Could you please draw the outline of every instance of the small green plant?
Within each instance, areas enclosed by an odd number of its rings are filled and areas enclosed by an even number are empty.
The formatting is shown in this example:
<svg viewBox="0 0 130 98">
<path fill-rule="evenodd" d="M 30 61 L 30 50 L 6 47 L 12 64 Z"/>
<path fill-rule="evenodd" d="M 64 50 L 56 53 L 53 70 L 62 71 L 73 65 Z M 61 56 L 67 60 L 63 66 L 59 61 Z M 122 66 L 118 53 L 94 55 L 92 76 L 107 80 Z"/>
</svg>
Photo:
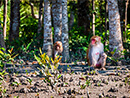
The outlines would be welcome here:
<svg viewBox="0 0 130 98">
<path fill-rule="evenodd" d="M 45 78 L 44 82 L 50 83 L 49 84 L 52 88 L 53 89 L 56 85 L 58 81 L 58 79 L 62 76 L 59 74 L 58 65 L 59 67 L 59 63 L 62 58 L 61 56 L 57 56 L 53 61 L 53 59 L 48 57 L 44 52 L 43 54 L 40 48 L 40 52 L 39 56 L 41 57 L 39 57 L 35 55 L 34 56 L 35 58 L 38 62 L 41 67 L 42 68 L 38 68 L 42 74 Z"/>
<path fill-rule="evenodd" d="M 51 98 L 54 98 L 54 96 L 51 96 Z"/>
<path fill-rule="evenodd" d="M 85 89 L 87 85 L 85 84 L 84 84 L 80 85 L 81 90 L 82 89 Z"/>
<path fill-rule="evenodd" d="M 32 42 L 31 42 L 27 44 L 27 46 L 22 45 L 21 49 L 23 50 L 23 53 L 24 51 L 27 55 L 28 54 L 28 50 Z"/>
<path fill-rule="evenodd" d="M 67 66 L 67 70 L 70 75 L 71 75 L 71 68 L 68 64 Z"/>
<path fill-rule="evenodd" d="M 25 71 L 28 76 L 28 71 L 26 69 Z"/>
<path fill-rule="evenodd" d="M 120 76 L 120 73 L 118 71 L 117 75 Z"/>
<path fill-rule="evenodd" d="M 128 80 L 127 76 L 125 79 L 125 86 L 127 84 Z"/>
<path fill-rule="evenodd" d="M 0 67 L 1 65 L 3 70 L 3 67 L 5 71 L 6 70 L 6 63 L 10 63 L 11 64 L 13 65 L 13 74 L 14 72 L 15 65 L 16 61 L 15 63 L 14 58 L 18 56 L 18 54 L 15 55 L 15 53 L 12 53 L 13 49 L 14 48 L 9 49 L 8 52 L 9 53 L 5 53 L 3 49 L 4 48 L 0 49 L 0 58 L 1 62 L 0 63 Z M 7 62 L 5 63 L 2 62 Z"/>
<path fill-rule="evenodd" d="M 87 85 L 88 88 L 91 84 L 90 80 L 91 82 L 91 79 L 88 80 L 86 80 L 86 83 L 81 85 L 80 86 L 81 89 L 85 89 Z"/>
<path fill-rule="evenodd" d="M 114 55 L 117 51 L 120 55 L 124 55 L 125 53 L 125 48 L 123 51 L 119 51 L 115 48 L 112 52 L 111 50 L 111 55 L 113 56 L 108 56 L 108 57 L 113 63 L 114 64 L 115 64 L 120 61 L 124 59 L 124 57 L 122 56 L 117 58 L 116 59 Z M 119 70 L 119 69 L 120 68 L 116 69 Z"/>
<path fill-rule="evenodd" d="M 88 80 L 87 79 L 85 84 L 88 86 L 92 85 L 91 84 L 91 81 L 90 83 L 91 79 Z"/>
<path fill-rule="evenodd" d="M 97 70 L 93 70 L 93 74 L 95 75 L 96 71 Z"/>
<path fill-rule="evenodd" d="M 6 91 L 5 87 L 3 87 L 2 83 L 7 81 L 4 80 L 4 76 L 8 74 L 8 73 L 5 72 L 5 70 L 1 72 L 0 73 L 0 93 L 1 93 L 0 97 L 5 97 Z"/>
<path fill-rule="evenodd" d="M 14 98 L 19 98 L 19 96 L 14 96 Z"/>
<path fill-rule="evenodd" d="M 15 82 L 14 82 L 11 84 L 18 87 L 18 97 L 19 95 L 19 85 L 21 85 L 21 83 Z"/>
<path fill-rule="evenodd" d="M 97 84 L 97 86 L 101 86 L 101 82 L 100 80 Z"/>
<path fill-rule="evenodd" d="M 27 80 L 30 84 L 31 86 L 32 82 L 32 79 L 28 78 Z"/>
<path fill-rule="evenodd" d="M 29 49 L 31 45 L 33 40 L 32 41 L 27 44 L 28 45 L 23 44 L 21 47 L 22 54 L 23 56 L 22 55 L 23 59 L 33 59 L 34 57 L 33 58 L 34 53 L 38 51 L 38 49 L 32 50 Z M 26 56 L 25 57 L 25 55 L 26 55 Z"/>
<path fill-rule="evenodd" d="M 39 93 L 38 93 L 34 96 L 37 97 L 39 98 Z"/>
<path fill-rule="evenodd" d="M 127 76 L 126 78 L 125 76 L 125 85 L 129 84 L 128 85 L 130 86 L 130 81 Z"/>
</svg>

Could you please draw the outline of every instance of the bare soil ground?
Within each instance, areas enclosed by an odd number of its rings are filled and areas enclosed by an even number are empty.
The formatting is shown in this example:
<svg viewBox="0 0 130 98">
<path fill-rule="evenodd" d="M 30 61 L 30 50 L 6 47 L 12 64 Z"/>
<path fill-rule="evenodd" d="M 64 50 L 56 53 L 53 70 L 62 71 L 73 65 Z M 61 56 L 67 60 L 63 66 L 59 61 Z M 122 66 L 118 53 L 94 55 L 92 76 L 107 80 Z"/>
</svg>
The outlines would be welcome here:
<svg viewBox="0 0 130 98">
<path fill-rule="evenodd" d="M 28 61 L 27 65 L 19 65 L 15 66 L 15 72 L 18 72 L 14 75 L 13 76 L 10 72 L 9 74 L 5 76 L 5 82 L 3 82 L 2 86 L 6 88 L 7 92 L 6 90 L 5 98 L 14 98 L 15 96 L 19 96 L 19 98 L 130 98 L 130 65 L 114 66 L 106 66 L 106 70 L 105 71 L 98 69 L 92 70 L 94 69 L 86 65 L 82 65 L 82 63 L 76 64 L 77 65 L 71 64 L 62 64 L 59 66 L 60 74 L 62 75 L 58 80 L 56 85 L 53 90 L 49 84 L 44 82 L 44 77 L 37 74 L 36 73 L 38 65 Z M 11 65 L 7 65 L 7 71 L 10 71 L 12 66 Z M 20 83 L 19 87 L 18 85 L 12 86 L 13 82 L 14 82 Z M 28 80 L 33 80 L 29 84 Z M 69 65 L 69 68 L 66 66 Z M 10 70 L 9 69 L 8 67 L 10 67 Z"/>
</svg>

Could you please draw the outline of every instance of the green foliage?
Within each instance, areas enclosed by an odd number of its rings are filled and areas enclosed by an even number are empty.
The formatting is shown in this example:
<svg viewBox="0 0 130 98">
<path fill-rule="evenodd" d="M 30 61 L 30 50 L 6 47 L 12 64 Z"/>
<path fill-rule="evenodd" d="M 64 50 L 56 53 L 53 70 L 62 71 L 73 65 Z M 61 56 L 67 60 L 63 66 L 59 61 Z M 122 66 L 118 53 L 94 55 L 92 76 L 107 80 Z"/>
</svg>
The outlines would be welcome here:
<svg viewBox="0 0 130 98">
<path fill-rule="evenodd" d="M 11 52 L 13 52 L 13 48 L 12 47 L 9 51 L 8 49 L 8 53 L 4 52 L 5 50 L 6 49 L 2 48 L 0 50 L 0 61 L 1 59 L 0 64 L 1 69 L 4 69 L 2 68 L 6 69 L 6 64 L 2 63 L 4 62 L 13 64 L 14 68 L 15 67 L 14 62 L 15 64 L 14 59 L 14 58 L 18 56 L 18 54 L 14 55 L 16 54 Z"/>
<path fill-rule="evenodd" d="M 14 98 L 19 98 L 19 96 L 14 96 Z"/>
<path fill-rule="evenodd" d="M 32 82 L 32 79 L 28 78 L 27 80 L 30 84 L 31 86 Z"/>
<path fill-rule="evenodd" d="M 91 84 L 91 81 L 90 83 L 91 79 L 88 80 L 87 79 L 85 84 L 88 86 L 92 85 Z"/>
<path fill-rule="evenodd" d="M 71 30 L 69 32 L 69 47 L 71 51 L 70 54 L 72 59 L 73 58 L 75 59 L 73 61 L 79 60 L 83 60 L 84 59 L 86 55 L 86 51 L 88 47 L 90 41 L 88 40 L 90 40 L 90 36 L 83 36 L 85 35 L 81 32 L 83 28 L 81 26 L 80 28 L 76 26 L 78 25 L 76 23 Z"/>
<path fill-rule="evenodd" d="M 42 74 L 45 78 L 45 80 L 44 81 L 48 83 L 49 83 L 52 88 L 53 89 L 57 82 L 57 78 L 58 79 L 62 76 L 59 74 L 58 65 L 59 67 L 59 63 L 62 57 L 58 56 L 53 60 L 53 59 L 48 57 L 45 53 L 42 53 L 41 49 L 40 52 L 39 56 L 40 56 L 39 58 L 38 56 L 34 55 L 35 58 L 38 62 L 41 67 L 42 68 L 38 68 Z"/>
<path fill-rule="evenodd" d="M 8 38 L 6 39 L 6 43 L 7 49 L 11 49 L 13 47 L 15 52 L 20 54 L 19 57 L 20 58 L 25 59 L 25 54 L 26 56 L 27 54 L 27 58 L 26 59 L 33 59 L 33 55 L 37 50 L 38 48 L 42 46 L 42 42 L 43 42 L 42 38 L 42 34 L 37 34 L 38 20 L 32 17 L 31 12 L 31 8 L 29 4 L 27 4 L 28 1 L 27 0 L 23 0 L 22 2 L 21 0 L 20 9 L 20 19 L 19 38 L 14 40 L 10 42 Z M 37 14 L 38 14 L 36 9 L 35 11 L 34 9 L 34 13 Z M 34 3 L 34 8 L 37 9 L 37 6 L 36 8 Z M 9 35 L 7 30 L 7 36 Z M 7 25 L 7 29 L 9 26 L 10 25 Z M 38 36 L 40 36 L 39 38 L 38 40 Z M 9 24 L 8 20 L 7 23 Z M 10 12 L 10 9 L 9 10 Z"/>
<path fill-rule="evenodd" d="M 1 92 L 0 97 L 5 97 L 6 90 L 4 86 L 3 87 L 3 82 L 5 82 L 4 77 L 4 76 L 8 74 L 8 72 L 7 74 L 5 70 L 1 71 L 0 72 L 0 94 Z"/>
<path fill-rule="evenodd" d="M 127 77 L 125 77 L 125 82 L 124 80 L 125 84 L 126 86 L 128 84 L 130 87 L 130 79 Z"/>
<path fill-rule="evenodd" d="M 38 21 L 31 16 L 25 19 L 21 19 L 20 32 L 20 37 L 24 37 L 26 42 L 28 42 L 26 43 L 30 42 L 33 37 L 36 36 L 37 30 L 37 25 L 38 27 L 37 23 L 38 25 Z"/>
<path fill-rule="evenodd" d="M 12 85 L 15 86 L 20 87 L 18 86 L 22 84 L 21 83 L 15 82 L 13 82 Z"/>
<path fill-rule="evenodd" d="M 36 53 L 38 51 L 37 47 L 33 46 L 34 45 L 34 41 L 32 39 L 32 41 L 28 43 L 24 42 L 25 41 L 21 39 L 23 38 L 18 38 L 20 39 L 17 39 L 11 42 L 7 41 L 6 45 L 7 44 L 8 44 L 7 47 L 9 49 L 14 48 L 14 51 L 16 51 L 16 53 L 19 53 L 19 57 L 18 55 L 19 59 L 23 58 L 21 59 L 29 60 L 35 58 L 33 57 L 34 53 Z M 10 46 L 11 43 L 12 46 Z"/>
<path fill-rule="evenodd" d="M 82 85 L 80 85 L 81 90 L 82 89 L 85 89 L 87 85 L 88 88 L 91 84 L 90 80 L 91 82 L 91 79 L 88 80 L 86 80 L 86 83 Z"/>
<path fill-rule="evenodd" d="M 106 56 L 109 57 L 107 58 L 111 60 L 113 64 L 115 64 L 120 61 L 124 59 L 124 57 L 123 56 L 119 57 L 115 57 L 114 55 L 116 51 L 117 53 L 117 51 L 116 47 L 112 52 L 111 50 L 111 55 L 109 56 L 110 55 Z M 121 55 L 125 55 L 125 51 L 126 53 L 125 49 L 122 51 L 118 51 L 119 54 Z"/>
<path fill-rule="evenodd" d="M 11 42 L 9 41 L 8 36 L 9 38 L 10 22 L 10 0 L 8 0 L 7 11 L 7 29 L 6 27 L 7 33 L 6 43 L 7 49 L 11 49 L 13 47 L 15 52 L 18 53 L 19 53 L 19 58 L 26 59 L 33 59 L 33 54 L 36 53 L 38 48 L 43 46 L 43 34 L 37 34 L 38 24 L 38 19 L 36 19 L 32 17 L 31 8 L 28 0 L 21 0 L 20 7 L 20 25 L 19 38 Z M 88 36 L 84 35 L 85 34 L 81 32 L 84 31 L 84 28 L 78 26 L 78 1 L 76 0 L 72 1 L 72 0 L 67 2 L 68 4 L 68 18 L 70 21 L 70 14 L 73 10 L 74 14 L 74 23 L 70 31 L 69 32 L 69 47 L 71 51 L 70 53 L 72 60 L 73 61 L 78 62 L 76 61 L 84 60 L 84 59 L 86 55 L 86 49 L 87 49 L 90 42 L 90 38 L 92 35 L 92 34 Z M 92 2 L 90 1 L 89 9 L 88 9 L 90 13 L 88 14 L 90 17 L 90 28 L 92 31 L 92 14 L 95 13 L 95 34 L 101 36 L 102 41 L 103 43 L 107 41 L 108 45 L 106 46 L 105 47 L 105 52 L 109 52 L 106 50 L 109 50 L 109 43 L 108 39 L 109 33 L 107 33 L 107 38 L 106 40 L 102 40 L 106 37 L 105 34 L 106 34 L 105 29 L 105 1 L 100 1 L 96 0 L 95 3 L 95 8 L 94 12 L 91 8 L 92 8 Z M 123 44 L 126 50 L 125 54 L 125 58 L 128 58 L 130 53 L 128 51 L 130 44 L 130 34 L 129 27 L 130 29 L 129 18 L 127 28 L 128 28 L 126 34 L 126 42 L 124 43 Z M 33 3 L 34 7 L 34 14 L 38 16 L 38 12 L 39 2 L 40 1 L 34 0 L 30 2 Z M 3 27 L 3 13 L 4 5 L 1 5 L 0 8 L 0 17 L 1 15 L 0 21 Z M 54 31 L 54 27 L 52 27 L 52 31 Z M 123 37 L 125 34 L 125 32 L 123 32 Z M 108 18 L 107 21 L 108 22 L 109 22 Z M 91 33 L 93 32 L 91 31 L 90 31 Z M 28 47 L 29 44 L 29 49 Z M 86 33 L 88 33 L 87 31 Z M 28 56 L 25 56 L 26 55 Z"/>
</svg>

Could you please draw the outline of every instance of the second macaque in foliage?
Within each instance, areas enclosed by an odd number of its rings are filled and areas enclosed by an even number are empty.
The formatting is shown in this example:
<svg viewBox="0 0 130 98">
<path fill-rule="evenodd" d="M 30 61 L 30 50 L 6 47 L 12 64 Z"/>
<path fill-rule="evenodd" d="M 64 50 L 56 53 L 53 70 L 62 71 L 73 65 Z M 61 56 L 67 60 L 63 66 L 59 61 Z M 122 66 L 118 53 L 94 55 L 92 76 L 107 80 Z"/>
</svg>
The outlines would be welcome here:
<svg viewBox="0 0 130 98">
<path fill-rule="evenodd" d="M 58 55 L 62 56 L 63 46 L 62 47 L 62 42 L 60 41 L 58 41 L 54 43 L 53 50 L 53 58 L 54 60 L 57 55 Z"/>
<path fill-rule="evenodd" d="M 95 36 L 91 37 L 91 44 L 90 42 L 89 47 L 87 51 L 87 57 L 88 65 L 89 65 L 95 68 L 103 68 L 101 69 L 105 70 L 106 60 L 107 56 L 104 52 L 104 46 L 101 42 L 101 38 L 98 36 Z"/>
</svg>

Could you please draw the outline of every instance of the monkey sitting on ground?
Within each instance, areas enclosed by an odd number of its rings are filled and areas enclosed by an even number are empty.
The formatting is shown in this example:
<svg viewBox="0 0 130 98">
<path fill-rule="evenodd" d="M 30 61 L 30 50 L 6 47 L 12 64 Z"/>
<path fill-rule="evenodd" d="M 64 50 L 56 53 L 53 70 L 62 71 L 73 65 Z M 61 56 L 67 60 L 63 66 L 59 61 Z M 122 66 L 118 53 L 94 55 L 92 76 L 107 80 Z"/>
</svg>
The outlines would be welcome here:
<svg viewBox="0 0 130 98">
<path fill-rule="evenodd" d="M 62 47 L 62 42 L 60 41 L 58 41 L 54 43 L 53 50 L 53 61 L 55 59 L 57 55 L 58 55 L 62 56 L 63 46 Z"/>
<path fill-rule="evenodd" d="M 87 50 L 87 59 L 88 65 L 89 65 L 95 68 L 100 68 L 104 70 L 105 70 L 106 60 L 107 56 L 104 52 L 104 46 L 101 42 L 101 38 L 98 36 L 92 36 L 91 39 L 91 43 L 89 44 L 89 48 Z"/>
</svg>

